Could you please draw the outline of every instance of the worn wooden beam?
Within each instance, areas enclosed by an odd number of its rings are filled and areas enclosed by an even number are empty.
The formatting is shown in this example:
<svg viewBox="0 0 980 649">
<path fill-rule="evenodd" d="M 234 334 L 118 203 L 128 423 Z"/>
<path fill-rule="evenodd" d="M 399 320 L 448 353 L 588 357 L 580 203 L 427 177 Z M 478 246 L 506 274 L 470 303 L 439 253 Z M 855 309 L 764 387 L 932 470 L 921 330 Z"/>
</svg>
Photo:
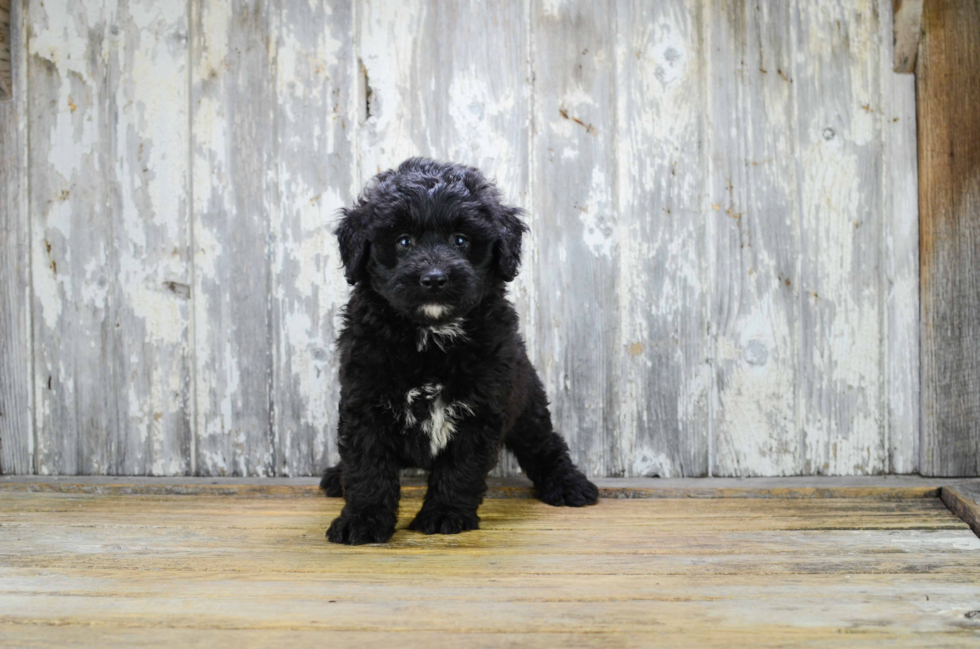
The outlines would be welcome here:
<svg viewBox="0 0 980 649">
<path fill-rule="evenodd" d="M 980 5 L 974 0 L 933 0 L 926 4 L 923 13 L 924 32 L 916 71 L 917 89 L 920 219 L 922 382 L 922 415 L 921 472 L 928 475 L 980 475 L 980 74 Z"/>
<path fill-rule="evenodd" d="M 31 304 L 30 231 L 29 213 L 27 208 L 28 188 L 27 161 L 28 157 L 26 66 L 20 56 L 14 75 L 17 93 L 10 100 L 0 104 L 0 474 L 21 474 L 33 472 L 33 433 Z M 25 34 L 20 6 L 16 6 L 12 23 L 14 27 L 7 41 L 7 13 L 0 17 L 0 53 L 12 42 L 17 50 L 24 41 Z M 0 0 L 0 7 L 6 8 L 9 0 Z M 0 95 L 5 84 L 0 80 Z"/>
<path fill-rule="evenodd" d="M 11 99 L 13 92 L 12 75 L 11 32 L 10 0 L 0 0 L 0 101 Z"/>
<path fill-rule="evenodd" d="M 893 26 L 894 34 L 894 71 L 901 73 L 914 73 L 919 44 L 921 31 L 921 19 L 924 0 L 893 0 L 894 20 Z"/>
<path fill-rule="evenodd" d="M 881 138 L 880 39 L 878 25 L 869 20 L 869 3 L 801 0 L 794 18 L 794 69 L 787 73 L 796 100 L 797 158 L 800 204 L 800 249 L 798 266 L 779 269 L 786 289 L 799 290 L 799 419 L 804 450 L 803 473 L 833 475 L 888 471 L 884 399 L 888 392 L 881 370 L 885 320 L 881 303 L 883 247 L 882 187 L 885 168 Z"/>
<path fill-rule="evenodd" d="M 855 477 L 727 478 L 676 478 L 670 479 L 628 478 L 624 479 L 608 478 L 595 480 L 603 499 L 639 498 L 802 498 L 806 499 L 851 498 L 886 500 L 913 498 L 936 498 L 944 487 L 958 487 L 963 481 L 913 476 L 861 476 Z M 88 476 L 57 477 L 35 476 L 0 476 L 0 491 L 94 494 L 235 496 L 266 497 L 319 497 L 318 478 L 157 478 Z M 490 478 L 487 498 L 532 498 L 534 493 L 529 481 L 523 477 Z M 403 497 L 421 497 L 425 490 L 424 478 L 403 479 Z"/>
<path fill-rule="evenodd" d="M 944 486 L 941 490 L 941 499 L 951 511 L 968 524 L 975 533 L 980 535 L 980 482 L 964 482 L 962 483 Z"/>
<path fill-rule="evenodd" d="M 270 261 L 271 219 L 279 210 L 279 172 L 275 124 L 277 106 L 276 85 L 278 38 L 279 8 L 266 3 L 243 0 L 231 3 L 215 0 L 194 0 L 191 5 L 191 118 L 192 140 L 191 180 L 194 283 L 193 287 L 196 427 L 193 466 L 196 474 L 270 476 L 275 472 L 275 445 L 272 412 L 272 385 L 274 370 L 272 300 L 273 277 Z"/>
<path fill-rule="evenodd" d="M 271 210 L 272 232 L 276 233 L 272 247 L 272 333 L 274 353 L 272 392 L 276 475 L 315 475 L 337 461 L 336 438 L 339 386 L 336 376 L 336 322 L 348 295 L 338 251 L 331 232 L 338 208 L 351 203 L 356 192 L 355 131 L 354 78 L 358 71 L 354 51 L 354 3 L 349 0 L 315 0 L 311 2 L 277 0 L 279 16 L 275 112 L 276 134 L 274 144 L 278 170 L 278 209 Z"/>
<path fill-rule="evenodd" d="M 891 38 L 892 24 L 889 4 L 879 4 L 881 49 L 880 56 L 882 106 L 880 120 L 883 160 L 881 191 L 882 229 L 882 263 L 880 285 L 885 306 L 883 347 L 886 391 L 884 395 L 885 435 L 888 458 L 887 472 L 905 474 L 918 472 L 920 431 L 919 274 L 919 225 L 916 150 L 915 76 L 894 73 Z"/>
</svg>

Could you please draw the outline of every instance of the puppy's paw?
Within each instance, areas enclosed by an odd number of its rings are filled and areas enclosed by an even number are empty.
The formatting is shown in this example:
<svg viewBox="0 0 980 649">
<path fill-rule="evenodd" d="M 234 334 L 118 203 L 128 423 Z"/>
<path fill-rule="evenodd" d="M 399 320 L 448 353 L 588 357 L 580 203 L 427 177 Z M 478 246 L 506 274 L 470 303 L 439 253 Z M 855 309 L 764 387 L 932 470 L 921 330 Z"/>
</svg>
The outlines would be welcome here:
<svg viewBox="0 0 980 649">
<path fill-rule="evenodd" d="M 343 497 L 343 490 L 341 481 L 342 475 L 342 469 L 340 464 L 327 468 L 320 482 L 320 489 L 323 490 L 327 497 Z"/>
<path fill-rule="evenodd" d="M 326 533 L 327 539 L 334 543 L 354 545 L 377 543 L 383 543 L 389 540 L 394 533 L 395 521 L 393 516 L 378 517 L 367 514 L 351 514 L 343 513 L 332 522 Z"/>
<path fill-rule="evenodd" d="M 538 488 L 538 496 L 541 501 L 553 506 L 567 506 L 578 507 L 596 504 L 598 500 L 598 488 L 576 469 L 549 480 Z"/>
<path fill-rule="evenodd" d="M 422 510 L 418 513 L 413 521 L 409 524 L 408 529 L 428 534 L 456 534 L 465 531 L 478 529 L 480 520 L 475 513 L 440 507 L 431 507 L 423 506 Z"/>
</svg>

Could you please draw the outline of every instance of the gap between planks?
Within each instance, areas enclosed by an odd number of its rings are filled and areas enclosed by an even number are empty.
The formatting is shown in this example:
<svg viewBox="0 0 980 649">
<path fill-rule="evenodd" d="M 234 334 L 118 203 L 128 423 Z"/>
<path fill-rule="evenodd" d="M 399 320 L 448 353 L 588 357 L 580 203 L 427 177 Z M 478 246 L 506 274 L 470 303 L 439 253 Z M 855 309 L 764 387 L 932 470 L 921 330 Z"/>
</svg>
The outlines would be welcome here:
<svg viewBox="0 0 980 649">
<path fill-rule="evenodd" d="M 652 478 L 594 479 L 604 499 L 635 498 L 860 498 L 881 499 L 938 498 L 943 487 L 969 483 L 970 481 L 945 478 L 923 478 L 916 476 L 875 476 L 867 477 L 716 478 L 690 478 L 658 479 Z M 319 497 L 318 478 L 206 478 L 194 477 L 166 478 L 131 476 L 114 477 L 96 476 L 0 476 L 0 491 L 18 491 L 105 494 L 180 495 L 222 495 L 260 497 Z M 523 478 L 489 478 L 487 498 L 534 498 L 534 491 L 530 482 Z M 408 478 L 402 480 L 402 495 L 409 498 L 424 495 L 425 479 Z"/>
</svg>

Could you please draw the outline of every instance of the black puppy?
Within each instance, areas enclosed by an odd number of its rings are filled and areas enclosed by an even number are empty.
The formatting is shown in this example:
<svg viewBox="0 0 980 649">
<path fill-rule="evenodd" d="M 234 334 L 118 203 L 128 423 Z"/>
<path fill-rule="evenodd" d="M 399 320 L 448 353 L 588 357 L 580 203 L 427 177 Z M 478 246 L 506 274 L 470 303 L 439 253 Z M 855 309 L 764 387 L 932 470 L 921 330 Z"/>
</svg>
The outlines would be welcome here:
<svg viewBox="0 0 980 649">
<path fill-rule="evenodd" d="M 425 502 L 409 528 L 425 533 L 453 534 L 478 528 L 477 510 L 486 490 L 486 476 L 496 463 L 502 442 L 512 451 L 544 502 L 553 505 L 583 506 L 597 503 L 598 489 L 573 466 L 565 441 L 553 431 L 544 389 L 528 359 L 514 309 L 505 296 L 505 286 L 518 272 L 524 226 L 519 209 L 502 205 L 496 188 L 474 168 L 414 157 L 374 177 L 352 208 L 346 209 L 336 230 L 347 281 L 353 286 L 338 344 L 341 357 L 339 436 L 340 464 L 327 470 L 320 485 L 330 497 L 344 495 L 347 503 L 326 533 L 331 542 L 354 544 L 386 542 L 395 530 L 401 468 L 414 467 L 431 470 Z"/>
</svg>

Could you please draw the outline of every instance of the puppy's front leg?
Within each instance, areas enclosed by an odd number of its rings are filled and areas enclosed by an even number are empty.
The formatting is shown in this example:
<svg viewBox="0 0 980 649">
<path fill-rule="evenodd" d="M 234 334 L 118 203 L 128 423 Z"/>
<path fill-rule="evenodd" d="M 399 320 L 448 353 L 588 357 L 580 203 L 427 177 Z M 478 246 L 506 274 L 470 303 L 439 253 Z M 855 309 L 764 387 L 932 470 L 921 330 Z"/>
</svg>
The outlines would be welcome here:
<svg viewBox="0 0 980 649">
<path fill-rule="evenodd" d="M 387 542 L 393 534 L 395 529 L 400 491 L 398 465 L 384 454 L 378 452 L 372 453 L 362 447 L 353 449 L 342 446 L 344 494 L 346 503 L 339 517 L 333 521 L 326 533 L 327 539 L 332 542 L 354 545 Z"/>
<path fill-rule="evenodd" d="M 478 529 L 480 520 L 477 512 L 486 491 L 486 477 L 496 463 L 499 445 L 492 428 L 475 426 L 470 429 L 462 429 L 436 459 L 428 480 L 428 488 L 421 510 L 407 528 L 427 534 L 455 534 L 468 530 Z"/>
</svg>

